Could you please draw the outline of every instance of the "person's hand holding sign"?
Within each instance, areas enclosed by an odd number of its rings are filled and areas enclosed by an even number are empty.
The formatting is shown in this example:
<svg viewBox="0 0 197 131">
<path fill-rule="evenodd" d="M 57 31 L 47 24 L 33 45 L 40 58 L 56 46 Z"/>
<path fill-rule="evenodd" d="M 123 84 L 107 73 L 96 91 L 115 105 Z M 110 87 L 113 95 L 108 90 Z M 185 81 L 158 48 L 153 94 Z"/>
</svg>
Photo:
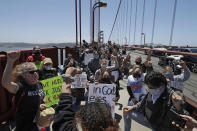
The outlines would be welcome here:
<svg viewBox="0 0 197 131">
<path fill-rule="evenodd" d="M 66 93 L 71 94 L 71 84 L 69 82 L 69 84 L 64 82 L 62 86 L 61 94 L 62 93 Z"/>
<path fill-rule="evenodd" d="M 71 83 L 75 80 L 73 78 L 75 75 L 77 71 L 77 69 L 73 67 L 71 67 L 67 69 L 65 74 L 63 75 L 62 75 L 64 82 L 63 83 L 61 92 L 63 93 L 67 93 L 71 94 L 71 88 L 70 90 L 71 86 Z"/>
</svg>

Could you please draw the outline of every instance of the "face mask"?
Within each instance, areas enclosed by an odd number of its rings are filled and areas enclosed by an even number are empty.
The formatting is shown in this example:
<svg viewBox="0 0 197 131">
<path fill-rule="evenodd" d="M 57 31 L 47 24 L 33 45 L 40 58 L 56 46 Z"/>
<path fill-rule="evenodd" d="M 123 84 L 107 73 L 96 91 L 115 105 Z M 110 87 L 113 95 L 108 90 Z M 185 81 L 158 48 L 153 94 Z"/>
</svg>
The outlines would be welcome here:
<svg viewBox="0 0 197 131">
<path fill-rule="evenodd" d="M 34 55 L 38 57 L 39 56 L 42 54 L 39 52 L 35 52 Z"/>
<path fill-rule="evenodd" d="M 174 75 L 180 75 L 182 72 L 181 67 L 178 66 L 175 68 Z"/>
<path fill-rule="evenodd" d="M 51 70 L 52 66 L 53 65 L 47 65 L 49 66 L 44 66 L 44 69 L 47 70 Z"/>
<path fill-rule="evenodd" d="M 94 56 L 94 59 L 98 59 L 100 57 L 98 56 Z"/>
<path fill-rule="evenodd" d="M 138 72 L 135 72 L 133 75 L 133 77 L 138 78 L 142 77 L 140 76 L 142 75 Z"/>
<path fill-rule="evenodd" d="M 140 65 L 142 63 L 140 62 L 136 62 L 138 61 L 134 62 L 137 64 L 135 65 Z"/>
<path fill-rule="evenodd" d="M 100 80 L 100 84 L 101 83 L 111 84 L 111 82 L 110 78 L 103 78 Z"/>
<path fill-rule="evenodd" d="M 149 92 L 152 96 L 153 105 L 155 103 L 157 99 L 158 99 L 165 89 L 165 86 L 163 85 L 161 86 L 160 87 L 160 88 L 153 89 L 149 89 Z"/>
<path fill-rule="evenodd" d="M 107 65 L 101 65 L 102 70 L 103 69 L 106 69 Z"/>
</svg>

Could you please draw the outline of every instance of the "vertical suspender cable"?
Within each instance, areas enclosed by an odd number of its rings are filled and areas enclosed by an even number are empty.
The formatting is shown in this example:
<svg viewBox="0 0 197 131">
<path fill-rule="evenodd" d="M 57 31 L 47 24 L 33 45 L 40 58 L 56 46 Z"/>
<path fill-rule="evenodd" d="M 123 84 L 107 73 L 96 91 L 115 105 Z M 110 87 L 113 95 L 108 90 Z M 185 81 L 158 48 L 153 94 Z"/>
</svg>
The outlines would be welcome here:
<svg viewBox="0 0 197 131">
<path fill-rule="evenodd" d="M 79 15 L 80 27 L 80 48 L 81 46 L 81 0 L 79 0 Z"/>
<path fill-rule="evenodd" d="M 128 15 L 128 0 L 127 0 L 126 13 L 126 25 L 125 32 L 126 44 L 128 44 L 127 41 L 127 27 Z"/>
<path fill-rule="evenodd" d="M 145 0 L 144 1 L 143 6 L 143 10 L 142 21 L 141 34 L 141 39 L 140 43 L 142 46 L 142 36 L 144 23 L 144 19 L 145 9 Z"/>
<path fill-rule="evenodd" d="M 172 22 L 171 33 L 170 37 L 169 46 L 173 45 L 172 44 L 172 40 L 174 28 L 175 21 L 176 11 L 177 4 L 177 0 L 175 0 L 174 6 L 173 17 Z"/>
<path fill-rule="evenodd" d="M 131 5 L 130 10 L 130 17 L 129 30 L 129 43 L 130 41 L 130 36 L 131 28 L 131 24 L 132 12 L 132 4 L 133 0 L 131 0 L 131 4 L 130 7 Z"/>
<path fill-rule="evenodd" d="M 136 6 L 135 17 L 135 21 L 134 34 L 134 44 L 135 46 L 135 41 L 136 29 L 137 16 L 137 10 L 138 4 L 138 0 L 136 0 Z"/>
<path fill-rule="evenodd" d="M 90 42 L 92 42 L 92 0 L 90 0 Z"/>
<path fill-rule="evenodd" d="M 78 46 L 78 26 L 77 13 L 77 0 L 75 0 L 75 16 L 76 30 L 76 46 Z"/>
<path fill-rule="evenodd" d="M 125 24 L 125 13 L 126 15 L 125 10 L 125 6 L 126 0 L 124 0 L 123 7 L 123 13 L 122 26 L 122 39 L 121 37 L 122 41 L 122 44 L 124 44 L 124 38 Z"/>
<path fill-rule="evenodd" d="M 154 13 L 153 23 L 152 32 L 151 44 L 153 44 L 154 33 L 155 25 L 156 13 L 157 9 L 156 11 L 157 7 L 157 0 L 155 0 L 155 4 Z"/>
<path fill-rule="evenodd" d="M 99 44 L 100 42 L 100 8 L 98 8 L 98 37 L 97 35 L 98 39 Z M 100 2 L 100 0 L 97 1 Z"/>
<path fill-rule="evenodd" d="M 124 29 L 123 30 L 124 25 L 123 27 L 124 23 L 123 25 L 124 15 L 124 0 L 123 0 L 122 7 L 122 11 L 121 15 L 122 13 L 121 18 L 121 22 L 120 20 L 121 26 L 120 25 L 121 31 L 121 38 L 120 38 L 122 45 L 123 43 L 123 38 L 122 40 Z"/>
<path fill-rule="evenodd" d="M 108 41 L 110 40 L 112 33 L 114 29 L 114 28 L 117 18 L 121 4 L 122 0 L 120 0 L 119 4 L 116 15 L 112 28 L 109 36 Z"/>
</svg>

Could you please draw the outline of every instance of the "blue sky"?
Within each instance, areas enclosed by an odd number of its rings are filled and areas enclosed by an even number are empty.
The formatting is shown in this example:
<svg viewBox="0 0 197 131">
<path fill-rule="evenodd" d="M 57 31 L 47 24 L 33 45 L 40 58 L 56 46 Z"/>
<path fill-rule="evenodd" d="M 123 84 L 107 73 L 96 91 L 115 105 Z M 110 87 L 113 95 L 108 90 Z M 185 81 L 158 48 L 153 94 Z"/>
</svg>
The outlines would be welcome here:
<svg viewBox="0 0 197 131">
<path fill-rule="evenodd" d="M 75 17 L 74 0 L 0 0 L 0 42 L 30 42 L 34 43 L 71 42 L 75 42 Z M 196 6 L 197 4 L 197 0 L 178 0 L 177 7 L 176 19 L 175 23 L 173 41 L 173 45 L 184 45 L 188 44 L 190 45 L 197 46 L 197 13 L 196 15 L 197 10 Z M 169 42 L 173 8 L 174 0 L 158 0 L 158 4 L 157 11 L 155 31 L 154 39 L 154 43 L 159 43 L 168 44 Z M 111 30 L 115 15 L 119 2 L 119 0 L 102 0 L 108 3 L 108 8 L 101 8 L 101 30 L 104 30 L 105 37 L 103 38 L 107 41 Z M 116 26 L 112 35 L 112 41 L 118 41 L 118 39 L 124 41 L 126 35 L 128 39 L 129 30 L 127 25 L 127 35 L 125 29 L 126 17 L 120 14 L 126 15 L 125 11 L 127 6 L 126 5 L 127 0 L 123 0 L 120 12 Z M 146 42 L 150 44 L 151 40 L 153 19 L 154 0 L 146 0 L 146 8 L 144 26 L 144 32 L 146 35 Z M 85 39 L 89 41 L 90 33 L 90 27 L 89 0 L 82 0 L 82 39 Z M 136 43 L 140 43 L 142 8 L 143 0 L 138 0 L 138 10 L 136 30 Z M 133 39 L 135 4 L 136 0 L 133 0 L 133 6 L 130 37 L 130 43 L 133 44 Z M 129 26 L 129 16 L 131 11 L 128 11 L 128 23 Z M 129 9 L 130 5 L 131 0 L 129 0 Z M 120 30 L 120 23 L 122 24 Z"/>
</svg>

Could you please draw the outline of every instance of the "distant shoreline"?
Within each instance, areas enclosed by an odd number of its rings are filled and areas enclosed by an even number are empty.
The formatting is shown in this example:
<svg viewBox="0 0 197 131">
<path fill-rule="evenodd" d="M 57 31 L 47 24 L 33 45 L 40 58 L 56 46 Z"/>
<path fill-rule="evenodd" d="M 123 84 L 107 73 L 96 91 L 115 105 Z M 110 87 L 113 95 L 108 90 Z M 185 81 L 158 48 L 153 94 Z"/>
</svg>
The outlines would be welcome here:
<svg viewBox="0 0 197 131">
<path fill-rule="evenodd" d="M 54 43 L 42 44 L 38 44 L 22 43 L 0 43 L 0 51 L 16 50 L 28 49 L 32 49 L 33 47 L 37 45 L 38 46 L 41 48 L 45 48 L 54 46 L 61 47 L 69 46 L 70 47 L 75 45 L 75 43 Z"/>
</svg>

